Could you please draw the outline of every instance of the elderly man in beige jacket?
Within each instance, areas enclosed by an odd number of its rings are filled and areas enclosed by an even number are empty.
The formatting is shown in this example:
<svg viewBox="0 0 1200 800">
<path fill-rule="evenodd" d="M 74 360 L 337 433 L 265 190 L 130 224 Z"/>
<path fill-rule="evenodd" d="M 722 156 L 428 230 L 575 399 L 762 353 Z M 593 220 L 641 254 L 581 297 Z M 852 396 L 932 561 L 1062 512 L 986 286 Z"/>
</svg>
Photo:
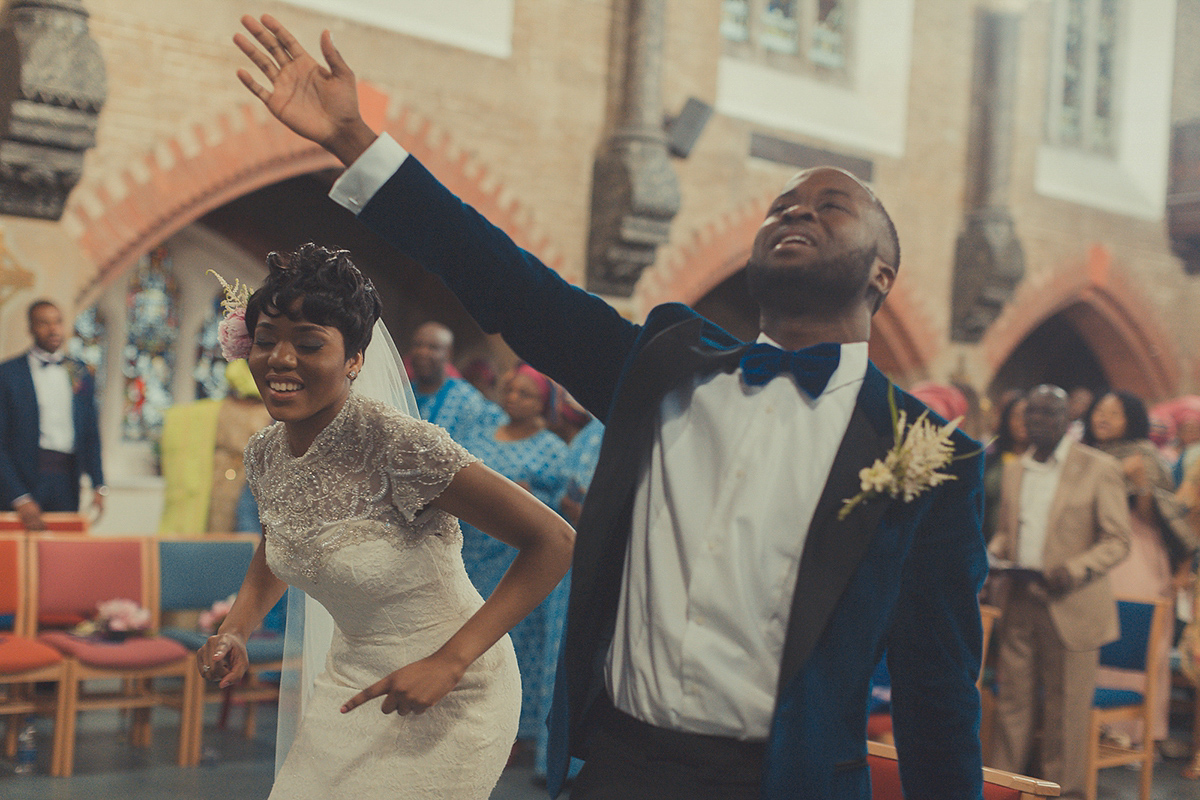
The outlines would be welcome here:
<svg viewBox="0 0 1200 800">
<path fill-rule="evenodd" d="M 998 565 L 1010 567 L 1007 598 L 1002 604 L 998 658 L 998 692 L 991 766 L 1024 773 L 1029 767 L 1036 719 L 1041 718 L 1041 777 L 1061 784 L 1063 797 L 1084 797 L 1089 722 L 1100 646 L 1119 638 L 1118 611 L 1106 573 L 1128 555 L 1130 544 L 1130 518 L 1120 465 L 1115 459 L 1068 437 L 1067 394 L 1056 386 L 1040 385 L 1029 393 L 1025 415 L 1031 447 L 1024 456 L 1007 464 L 1003 473 L 997 532 L 989 548 Z"/>
</svg>

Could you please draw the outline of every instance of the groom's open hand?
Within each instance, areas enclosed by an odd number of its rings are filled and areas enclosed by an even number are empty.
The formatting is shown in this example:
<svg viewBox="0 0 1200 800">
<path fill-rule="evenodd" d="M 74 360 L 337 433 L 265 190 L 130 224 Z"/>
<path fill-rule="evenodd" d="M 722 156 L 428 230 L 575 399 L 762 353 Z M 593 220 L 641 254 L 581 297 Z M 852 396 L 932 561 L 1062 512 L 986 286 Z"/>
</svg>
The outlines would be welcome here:
<svg viewBox="0 0 1200 800">
<path fill-rule="evenodd" d="M 402 715 L 410 713 L 422 713 L 439 701 L 459 683 L 465 670 L 453 660 L 444 655 L 435 654 L 395 671 L 356 695 L 344 704 L 341 709 L 343 714 L 376 697 L 385 696 L 380 710 L 385 714 L 395 712 Z"/>
<path fill-rule="evenodd" d="M 234 36 L 234 42 L 270 82 L 271 89 L 263 88 L 245 69 L 236 71 L 242 83 L 263 102 L 272 114 L 296 133 L 320 145 L 349 166 L 377 137 L 360 116 L 355 75 L 333 45 L 329 30 L 320 35 L 320 48 L 328 68 L 317 62 L 285 27 L 270 15 L 263 15 L 260 21 L 246 14 L 240 21 L 262 48 L 240 33 Z"/>
</svg>

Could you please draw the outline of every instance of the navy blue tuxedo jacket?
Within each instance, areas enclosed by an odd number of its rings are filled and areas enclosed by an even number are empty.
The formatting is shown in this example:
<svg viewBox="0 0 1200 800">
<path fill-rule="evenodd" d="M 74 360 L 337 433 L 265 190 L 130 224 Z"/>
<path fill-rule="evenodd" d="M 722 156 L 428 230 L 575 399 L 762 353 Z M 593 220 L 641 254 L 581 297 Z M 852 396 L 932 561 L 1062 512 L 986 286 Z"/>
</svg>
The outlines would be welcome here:
<svg viewBox="0 0 1200 800">
<path fill-rule="evenodd" d="M 36 394 L 27 355 L 23 354 L 0 364 L 0 510 L 9 510 L 14 499 L 32 491 L 37 479 L 40 426 Z M 94 398 L 94 382 L 89 370 L 81 362 L 72 362 L 73 390 L 72 405 L 75 434 L 76 480 L 83 474 L 88 474 L 94 487 L 104 483 L 101 461 L 101 450 L 97 414 Z"/>
<path fill-rule="evenodd" d="M 886 651 L 892 678 L 894 729 L 907 796 L 917 798 L 978 798 L 982 794 L 977 678 L 982 644 L 977 595 L 987 571 L 982 533 L 982 459 L 977 443 L 958 433 L 955 447 L 964 456 L 949 468 L 956 478 L 906 503 L 886 497 L 862 504 L 841 521 L 837 513 L 844 499 L 859 493 L 859 471 L 884 455 L 893 442 L 888 380 L 871 364 L 818 506 L 802 555 L 787 633 L 763 785 L 763 798 L 870 798 L 865 741 L 869 685 L 873 668 Z M 441 277 L 487 332 L 499 332 L 521 357 L 559 382 L 607 425 L 601 453 L 578 528 L 567 627 L 551 719 L 551 792 L 566 774 L 567 752 L 586 758 L 588 741 L 606 697 L 602 672 L 613 633 L 639 469 L 648 459 L 660 401 L 667 392 L 700 374 L 734 370 L 746 345 L 685 306 L 673 303 L 655 308 L 642 326 L 629 322 L 600 299 L 565 282 L 438 183 L 411 155 L 361 212 L 358 218 L 402 251 Z M 896 402 L 913 418 L 926 407 L 895 388 Z"/>
</svg>

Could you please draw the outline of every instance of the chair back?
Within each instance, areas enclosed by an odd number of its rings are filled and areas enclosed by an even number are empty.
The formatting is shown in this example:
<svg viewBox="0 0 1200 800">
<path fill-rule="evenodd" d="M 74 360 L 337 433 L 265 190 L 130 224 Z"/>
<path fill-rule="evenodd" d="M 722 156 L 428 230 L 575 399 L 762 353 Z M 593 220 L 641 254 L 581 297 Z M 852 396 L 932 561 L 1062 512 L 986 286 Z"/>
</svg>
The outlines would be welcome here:
<svg viewBox="0 0 1200 800">
<path fill-rule="evenodd" d="M 1153 600 L 1140 601 L 1132 599 L 1119 599 L 1117 603 L 1121 638 L 1102 647 L 1100 651 L 1100 664 L 1104 666 L 1140 672 L 1146 671 L 1148 655 L 1154 632 L 1156 604 Z"/>
<path fill-rule="evenodd" d="M 24 625 L 24 574 L 24 542 L 22 536 L 6 536 L 0 533 L 0 631 L 21 633 Z"/>
<path fill-rule="evenodd" d="M 88 519 L 85 515 L 72 512 L 46 512 L 41 515 L 47 531 L 62 533 L 89 533 L 90 527 Z M 18 514 L 14 512 L 0 512 L 0 532 L 24 532 L 25 528 Z"/>
<path fill-rule="evenodd" d="M 257 536 L 243 536 L 162 539 L 158 542 L 159 608 L 164 611 L 207 609 L 215 602 L 236 593 L 240 587 L 255 551 Z"/>
<path fill-rule="evenodd" d="M 142 537 L 91 537 L 48 534 L 34 538 L 32 542 L 33 567 L 32 574 L 36 581 L 37 627 L 68 625 L 94 617 L 98 603 L 114 599 L 129 599 L 150 610 L 153 616 L 152 626 L 157 627 L 157 608 L 149 588 L 149 574 L 146 555 L 147 543 Z"/>
</svg>

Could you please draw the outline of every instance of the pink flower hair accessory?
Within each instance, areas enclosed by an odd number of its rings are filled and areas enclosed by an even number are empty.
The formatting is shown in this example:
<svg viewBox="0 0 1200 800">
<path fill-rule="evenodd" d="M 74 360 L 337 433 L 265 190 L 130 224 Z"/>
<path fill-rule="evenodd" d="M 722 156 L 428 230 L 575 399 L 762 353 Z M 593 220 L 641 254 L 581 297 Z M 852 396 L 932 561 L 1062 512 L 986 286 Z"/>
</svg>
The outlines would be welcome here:
<svg viewBox="0 0 1200 800">
<path fill-rule="evenodd" d="M 245 320 L 247 302 L 252 292 L 250 288 L 236 279 L 232 285 L 212 269 L 206 271 L 215 276 L 224 288 L 226 298 L 220 302 L 225 315 L 218 326 L 218 339 L 224 359 L 228 361 L 247 358 L 251 352 L 252 341 Z"/>
</svg>

